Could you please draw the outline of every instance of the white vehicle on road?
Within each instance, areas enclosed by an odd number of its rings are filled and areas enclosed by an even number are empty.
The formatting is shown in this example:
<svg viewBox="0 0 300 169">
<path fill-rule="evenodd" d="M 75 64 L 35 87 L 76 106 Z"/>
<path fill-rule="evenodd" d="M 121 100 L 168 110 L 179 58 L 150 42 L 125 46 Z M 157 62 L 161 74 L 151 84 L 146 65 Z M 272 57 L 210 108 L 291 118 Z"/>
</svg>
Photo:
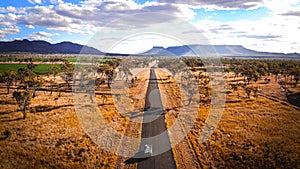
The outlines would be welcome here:
<svg viewBox="0 0 300 169">
<path fill-rule="evenodd" d="M 144 153 L 148 156 L 152 156 L 152 145 L 145 144 L 145 149 Z"/>
</svg>

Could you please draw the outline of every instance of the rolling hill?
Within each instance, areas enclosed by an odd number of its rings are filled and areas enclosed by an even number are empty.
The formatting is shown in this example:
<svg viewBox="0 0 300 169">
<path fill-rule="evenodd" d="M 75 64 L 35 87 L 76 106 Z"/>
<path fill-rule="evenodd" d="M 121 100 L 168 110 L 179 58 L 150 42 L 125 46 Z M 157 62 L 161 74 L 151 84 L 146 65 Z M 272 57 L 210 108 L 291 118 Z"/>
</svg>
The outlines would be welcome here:
<svg viewBox="0 0 300 169">
<path fill-rule="evenodd" d="M 81 54 L 79 53 L 86 54 L 104 54 L 104 53 L 94 48 L 69 42 L 64 42 L 53 44 L 52 44 L 48 42 L 39 40 L 37 41 L 30 41 L 26 39 L 22 40 L 16 40 L 8 42 L 0 42 L 0 53 L 34 53 L 53 54 L 57 53 L 62 54 Z"/>
<path fill-rule="evenodd" d="M 134 56 L 190 56 L 211 57 L 215 56 L 228 57 L 259 58 L 273 58 L 296 59 L 300 59 L 300 53 L 278 53 L 260 52 L 248 49 L 242 46 L 238 45 L 185 45 L 181 46 L 173 46 L 165 48 L 159 46 L 155 46 L 151 49 L 143 53 Z M 0 53 L 30 53 L 53 54 L 91 54 L 113 56 L 129 56 L 129 54 L 115 53 L 106 53 L 102 52 L 95 48 L 91 47 L 70 42 L 63 42 L 54 44 L 44 41 L 39 40 L 31 41 L 26 39 L 22 40 L 17 40 L 4 42 L 0 42 Z"/>
<path fill-rule="evenodd" d="M 147 51 L 141 54 L 143 55 L 158 56 L 213 56 L 232 57 L 236 57 L 257 58 L 295 58 L 300 59 L 300 54 L 296 53 L 287 53 L 289 54 L 282 53 L 278 53 L 260 52 L 248 49 L 242 46 L 238 45 L 184 45 L 182 46 L 174 46 L 166 48 L 160 47 L 158 46 L 154 47 L 148 51 Z"/>
</svg>

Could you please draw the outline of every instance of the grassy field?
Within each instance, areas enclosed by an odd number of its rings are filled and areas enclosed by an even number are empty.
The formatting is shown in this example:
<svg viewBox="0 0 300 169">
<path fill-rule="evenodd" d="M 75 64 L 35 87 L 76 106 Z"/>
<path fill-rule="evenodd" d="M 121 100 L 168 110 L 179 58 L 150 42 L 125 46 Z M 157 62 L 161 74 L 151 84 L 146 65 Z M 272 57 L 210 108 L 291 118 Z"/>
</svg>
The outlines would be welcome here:
<svg viewBox="0 0 300 169">
<path fill-rule="evenodd" d="M 300 119 L 299 115 L 300 109 L 286 101 L 286 96 L 273 76 L 270 76 L 271 82 L 266 85 L 262 79 L 256 83 L 252 83 L 247 86 L 258 86 L 260 90 L 259 98 L 255 99 L 251 94 L 251 98 L 247 98 L 246 93 L 241 87 L 235 92 L 229 87 L 233 78 L 231 77 L 227 78 L 227 88 L 226 105 L 221 119 L 216 129 L 211 137 L 206 141 L 202 143 L 197 140 L 200 136 L 203 126 L 205 126 L 205 120 L 210 110 L 210 104 L 206 105 L 202 103 L 198 110 L 198 116 L 193 128 L 187 134 L 185 130 L 185 119 L 181 119 L 182 123 L 172 130 L 169 134 L 171 143 L 177 141 L 180 134 L 185 132 L 186 137 L 180 143 L 173 147 L 173 154 L 178 168 L 274 168 L 299 168 L 300 163 L 299 154 L 299 135 L 299 123 Z M 180 92 L 176 85 L 171 81 L 159 84 L 160 89 L 163 95 L 167 98 L 165 108 L 171 111 L 166 111 L 166 122 L 169 130 L 178 116 L 177 120 L 182 118 L 176 108 L 180 104 L 175 102 L 180 100 Z M 288 89 L 298 93 L 300 88 L 298 87 Z M 168 75 L 164 75 L 162 71 L 157 71 L 165 80 Z M 244 78 L 240 77 L 235 80 L 242 82 Z"/>
<path fill-rule="evenodd" d="M 31 100 L 30 112 L 25 120 L 21 119 L 21 114 L 12 94 L 6 94 L 6 89 L 0 87 L 0 160 L 0 168 L 36 168 L 115 168 L 115 166 L 122 168 L 122 163 L 127 159 L 120 158 L 116 155 L 101 148 L 95 143 L 91 139 L 85 132 L 79 122 L 74 109 L 72 93 L 62 91 L 59 98 L 59 92 L 55 91 L 51 94 L 50 92 L 38 91 L 36 97 Z M 138 138 L 141 128 L 140 123 L 130 123 L 128 118 L 124 118 L 118 113 L 114 104 L 114 99 L 108 94 L 104 105 L 101 93 L 97 90 L 95 98 L 103 115 L 109 124 L 117 131 L 121 134 Z M 138 95 L 147 91 L 143 87 L 149 73 L 145 73 L 145 77 L 136 75 L 139 80 L 136 86 L 130 91 L 132 95 Z M 132 104 L 138 109 L 142 109 L 144 103 L 143 100 L 135 100 Z M 99 87 L 103 93 L 109 92 L 106 88 L 106 83 Z M 64 83 L 59 73 L 56 78 L 57 83 Z M 41 75 L 45 78 L 53 78 L 52 74 L 51 76 Z M 133 168 L 137 164 L 132 164 Z M 5 86 L 2 83 L 0 86 Z"/>
<path fill-rule="evenodd" d="M 251 82 L 248 87 L 258 87 L 260 90 L 258 98 L 254 98 L 253 93 L 249 99 L 244 89 L 240 85 L 236 91 L 230 88 L 231 84 L 244 82 L 242 76 L 234 78 L 232 73 L 227 78 L 227 88 L 226 103 L 222 118 L 209 139 L 202 143 L 196 138 L 199 138 L 211 105 L 205 102 L 201 103 L 200 107 L 194 107 L 199 111 L 194 125 L 190 132 L 186 131 L 185 117 L 176 112 L 180 109 L 181 93 L 175 81 L 171 79 L 158 82 L 166 113 L 166 122 L 169 129 L 173 125 L 175 118 L 179 119 L 180 125 L 176 126 L 169 135 L 171 143 L 179 136 L 176 132 L 185 134 L 184 139 L 172 148 L 177 168 L 300 168 L 300 132 L 300 123 L 299 108 L 291 104 L 287 101 L 285 92 L 275 79 L 275 76 L 265 76 L 271 80 L 266 84 L 263 77 L 255 83 Z M 23 120 L 22 115 L 12 94 L 6 94 L 5 84 L 0 84 L 0 168 L 125 168 L 136 168 L 136 163 L 130 164 L 124 164 L 125 159 L 98 147 L 84 131 L 76 115 L 72 94 L 66 88 L 62 73 L 57 73 L 56 82 L 62 85 L 61 91 L 38 91 L 36 97 L 32 99 L 27 118 Z M 130 122 L 131 115 L 126 113 L 121 114 L 116 109 L 115 102 L 112 96 L 108 95 L 105 102 L 103 92 L 109 92 L 104 82 L 96 91 L 95 100 L 105 119 L 118 133 L 131 137 L 140 138 L 141 124 Z M 138 77 L 138 84 L 129 90 L 133 105 L 136 111 L 144 107 L 144 99 L 136 96 L 144 96 L 147 88 L 146 84 L 149 71 Z M 0 64 L 0 72 L 26 67 L 26 64 Z M 34 68 L 36 72 L 43 73 L 48 72 L 50 64 L 41 64 Z M 300 86 L 294 87 L 287 86 L 289 91 L 295 94 L 300 93 Z M 157 75 L 162 79 L 168 79 L 168 74 L 158 70 Z M 45 79 L 53 79 L 51 73 L 49 76 L 41 75 Z M 11 92 L 20 90 L 16 86 L 12 86 Z M 119 147 L 128 147 L 124 141 Z"/>
<path fill-rule="evenodd" d="M 61 72 L 61 66 L 58 64 L 39 64 L 35 67 L 34 72 L 35 72 L 39 74 L 51 73 L 50 67 L 53 66 L 57 66 L 59 68 L 58 72 Z M 20 68 L 24 68 L 27 67 L 27 64 L 1 64 L 0 67 L 0 74 L 2 74 L 7 71 L 13 71 L 18 72 L 16 71 Z"/>
</svg>

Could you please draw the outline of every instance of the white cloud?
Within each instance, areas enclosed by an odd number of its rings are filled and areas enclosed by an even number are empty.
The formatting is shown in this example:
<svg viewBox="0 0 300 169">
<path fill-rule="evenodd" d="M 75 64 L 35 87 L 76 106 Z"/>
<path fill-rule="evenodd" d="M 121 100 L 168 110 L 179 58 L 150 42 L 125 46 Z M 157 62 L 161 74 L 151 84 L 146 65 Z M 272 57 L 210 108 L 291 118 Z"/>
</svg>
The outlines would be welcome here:
<svg viewBox="0 0 300 169">
<path fill-rule="evenodd" d="M 21 31 L 20 27 L 16 26 L 13 25 L 13 26 L 0 27 L 0 38 L 5 38 L 7 35 L 12 34 L 16 34 L 20 32 Z"/>
<path fill-rule="evenodd" d="M 193 20 L 197 14 L 194 10 L 193 11 L 189 5 L 176 5 L 178 8 L 180 12 L 179 12 L 177 16 L 182 18 L 186 20 Z"/>
<path fill-rule="evenodd" d="M 190 21 L 194 19 L 196 15 L 193 9 L 203 7 L 207 10 L 224 9 L 235 9 L 242 8 L 247 10 L 265 6 L 270 12 L 270 16 L 254 21 L 241 20 L 232 22 L 219 22 L 208 19 L 193 23 L 198 27 L 200 31 L 208 37 L 211 43 L 218 44 L 239 44 L 256 49 L 270 51 L 274 51 L 299 52 L 300 42 L 295 35 L 300 34 L 299 29 L 300 25 L 299 16 L 300 11 L 299 0 L 276 0 L 272 1 L 264 0 L 238 0 L 234 1 L 220 0 L 207 1 L 201 0 L 179 0 L 175 1 L 167 0 L 159 0 L 156 2 L 147 2 L 144 4 L 139 4 L 134 0 L 90 0 L 82 1 L 77 4 L 67 3 L 60 0 L 50 0 L 51 5 L 47 6 L 19 7 L 0 7 L 0 37 L 4 39 L 7 35 L 20 33 L 21 29 L 17 24 L 23 24 L 28 28 L 33 29 L 38 26 L 46 28 L 50 31 L 54 30 L 71 34 L 80 34 L 90 36 L 96 33 L 100 28 L 109 27 L 107 30 L 116 31 L 120 30 L 124 31 L 142 28 L 157 27 L 163 23 L 172 23 L 179 18 L 185 21 Z M 37 39 L 51 40 L 51 36 L 40 32 L 30 34 L 30 38 Z M 27 0 L 34 4 L 42 4 L 46 0 Z M 182 33 L 187 33 L 190 29 L 181 29 Z M 167 15 L 151 15 L 152 12 Z M 149 13 L 149 15 L 139 15 L 142 14 Z M 117 22 L 120 18 L 123 22 Z M 125 20 L 123 17 L 131 18 Z"/>
<path fill-rule="evenodd" d="M 204 31 L 204 34 L 209 40 L 212 44 L 228 44 L 243 45 L 246 47 L 256 50 L 266 51 L 273 52 L 300 52 L 300 39 L 294 37 L 300 34 L 300 20 L 296 17 L 286 17 L 277 15 L 279 16 L 272 16 L 255 21 L 242 20 L 231 22 L 220 22 L 208 20 L 202 20 L 195 24 L 199 29 Z"/>
<path fill-rule="evenodd" d="M 233 1 L 223 0 L 209 0 L 211 1 L 205 0 L 158 0 L 158 2 L 174 4 L 184 4 L 193 6 L 197 8 L 202 7 L 204 7 L 210 10 L 219 9 L 242 9 L 240 8 L 247 9 L 254 9 L 259 7 L 263 4 L 263 0 L 237 0 Z"/>
<path fill-rule="evenodd" d="M 296 11 L 300 12 L 300 1 L 298 0 L 274 0 L 270 1 L 265 1 L 265 7 L 269 9 L 273 15 L 281 14 L 286 13 L 290 11 Z"/>
<path fill-rule="evenodd" d="M 12 6 L 8 6 L 7 8 L 6 6 L 6 11 L 9 12 L 17 12 L 17 9 L 16 8 Z"/>
<path fill-rule="evenodd" d="M 34 40 L 40 40 L 51 41 L 53 40 L 49 37 L 53 36 L 53 34 L 41 31 L 39 32 L 35 32 L 29 35 L 29 39 Z"/>
<path fill-rule="evenodd" d="M 123 17 L 135 15 L 140 13 L 151 12 L 165 13 L 168 14 L 163 17 L 157 18 L 152 17 L 146 18 L 136 18 L 122 25 L 120 24 L 111 25 L 113 29 L 122 29 L 146 27 L 150 24 L 157 24 L 165 22 L 170 22 L 178 17 L 189 20 L 194 18 L 195 14 L 188 6 L 179 6 L 168 4 L 162 4 L 154 2 L 148 2 L 144 4 L 139 4 L 132 0 L 125 1 L 115 0 L 105 1 L 107 0 L 97 1 L 91 0 L 83 1 L 79 4 L 65 3 L 63 1 L 55 0 L 50 1 L 57 4 L 46 6 L 22 7 L 16 9 L 14 8 L 1 8 L 1 10 L 6 12 L 12 11 L 5 15 L 6 19 L 15 24 L 20 24 L 45 27 L 50 30 L 66 31 L 68 33 L 73 33 L 88 34 L 95 33 L 96 29 L 102 27 L 115 20 L 117 20 Z M 42 1 L 40 0 L 31 1 L 35 3 L 42 3 Z"/>
<path fill-rule="evenodd" d="M 42 4 L 42 0 L 28 0 L 29 3 L 34 4 Z"/>
<path fill-rule="evenodd" d="M 32 25 L 24 25 L 28 28 L 33 29 L 36 28 Z"/>
<path fill-rule="evenodd" d="M 65 3 L 61 0 L 50 0 L 50 3 L 55 4 L 62 4 Z"/>
<path fill-rule="evenodd" d="M 40 36 L 49 37 L 53 35 L 53 34 L 41 31 L 39 32 L 33 33 Z"/>
<path fill-rule="evenodd" d="M 132 54 L 136 54 L 148 51 L 149 50 L 154 46 L 160 46 L 164 47 L 173 46 L 178 46 L 183 45 L 183 44 L 173 39 L 169 38 L 165 36 L 151 35 L 139 35 L 131 37 L 130 37 L 127 39 L 122 40 L 117 43 L 108 51 L 106 52 L 115 53 L 121 53 Z"/>
<path fill-rule="evenodd" d="M 115 25 L 109 24 L 114 29 L 131 29 L 143 27 L 148 27 L 148 25 L 170 22 L 178 17 L 187 20 L 193 19 L 196 13 L 187 6 L 181 5 L 181 6 L 169 4 L 163 4 L 155 2 L 148 2 L 144 4 L 139 4 L 132 0 L 122 1 L 124 0 L 91 0 L 83 1 L 78 4 L 66 3 L 60 0 L 49 0 L 54 5 L 44 6 L 24 7 L 16 8 L 2 8 L 0 9 L 6 12 L 11 11 L 10 13 L 5 15 L 6 20 L 14 25 L 18 24 L 22 24 L 29 28 L 32 28 L 38 26 L 44 27 L 50 30 L 62 31 L 67 33 L 92 34 L 96 32 L 100 28 L 106 26 L 113 21 L 129 16 L 137 15 L 141 13 L 150 12 L 163 13 L 167 14 L 158 18 L 152 17 L 148 14 L 148 18 L 135 18 L 122 24 L 115 22 Z M 31 3 L 40 4 L 44 1 L 41 0 L 30 0 Z"/>
</svg>

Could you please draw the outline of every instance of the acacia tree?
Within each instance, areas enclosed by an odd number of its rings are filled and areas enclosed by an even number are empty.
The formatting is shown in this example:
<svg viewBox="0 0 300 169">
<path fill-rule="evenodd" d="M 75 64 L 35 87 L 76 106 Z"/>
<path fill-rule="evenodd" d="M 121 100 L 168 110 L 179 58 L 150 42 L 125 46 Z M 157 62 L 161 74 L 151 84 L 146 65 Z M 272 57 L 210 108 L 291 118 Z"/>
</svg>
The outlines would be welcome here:
<svg viewBox="0 0 300 169">
<path fill-rule="evenodd" d="M 16 72 L 12 71 L 7 71 L 9 72 L 5 72 L 2 76 L 2 82 L 3 80 L 6 84 L 7 90 L 7 94 L 11 93 L 10 92 L 10 88 L 14 80 L 16 80 L 17 76 Z"/>
<path fill-rule="evenodd" d="M 26 117 L 26 112 L 30 105 L 30 100 L 35 97 L 36 93 L 36 89 L 44 84 L 44 79 L 43 79 L 35 74 L 33 70 L 34 69 L 36 65 L 34 65 L 31 61 L 30 64 L 27 65 L 27 67 L 18 69 L 17 74 L 17 79 L 19 79 L 24 88 L 24 90 L 20 92 L 21 91 L 16 91 L 13 93 L 13 97 L 16 99 L 17 103 L 23 114 L 23 119 L 27 118 Z"/>
<path fill-rule="evenodd" d="M 257 99 L 258 97 L 258 87 L 254 87 L 253 90 L 254 98 Z"/>
<path fill-rule="evenodd" d="M 20 70 L 19 68 L 17 72 L 18 74 L 18 79 L 20 80 L 21 84 L 25 85 L 24 86 L 24 89 L 27 91 L 31 89 L 31 88 L 34 84 L 35 80 L 34 80 L 37 76 L 31 69 L 27 68 L 20 68 Z"/>
<path fill-rule="evenodd" d="M 36 94 L 36 90 L 41 87 L 45 84 L 45 80 L 39 76 L 35 76 L 32 80 L 32 84 L 31 85 L 33 92 L 33 93 L 32 97 L 35 98 Z"/>
<path fill-rule="evenodd" d="M 131 65 L 127 59 L 121 62 L 119 67 L 120 75 L 122 74 L 122 76 L 123 74 L 122 79 L 126 78 L 126 82 L 128 82 L 129 77 L 133 76 L 132 75 L 131 71 L 130 73 L 130 68 L 132 67 L 132 63 Z"/>
<path fill-rule="evenodd" d="M 104 64 L 101 64 L 98 66 L 97 73 L 101 75 L 102 78 L 106 77 L 107 83 L 107 87 L 110 88 L 111 88 L 111 84 L 115 75 L 114 73 L 116 68 L 118 67 L 120 63 L 119 64 L 120 60 L 119 59 L 116 59 L 108 61 Z"/>
<path fill-rule="evenodd" d="M 238 92 L 238 84 L 231 84 L 231 87 L 234 92 Z M 239 97 L 239 92 L 238 95 Z"/>
<path fill-rule="evenodd" d="M 111 88 L 112 80 L 113 82 L 114 69 L 112 67 L 108 66 L 106 66 L 105 72 L 104 72 L 107 78 L 107 87 L 110 88 Z"/>
<path fill-rule="evenodd" d="M 32 98 L 32 94 L 31 92 L 26 90 L 27 91 L 21 92 L 14 91 L 13 94 L 13 96 L 16 100 L 18 104 L 18 105 L 21 110 L 23 114 L 23 119 L 25 119 L 27 115 L 27 113 L 26 112 L 29 107 L 31 98 Z"/>
<path fill-rule="evenodd" d="M 258 80 L 260 76 L 258 72 L 255 71 L 252 75 L 253 77 L 253 81 L 256 83 Z"/>
<path fill-rule="evenodd" d="M 64 73 L 64 80 L 66 81 L 68 88 L 70 88 L 70 84 L 71 80 L 72 80 L 74 67 L 72 63 L 71 64 L 68 60 L 64 60 L 64 64 L 62 66 L 62 70 Z"/>
<path fill-rule="evenodd" d="M 245 90 L 248 98 L 250 99 L 251 93 L 251 89 L 247 87 L 246 86 Z"/>
<path fill-rule="evenodd" d="M 296 87 L 299 81 L 299 75 L 297 75 L 299 74 L 295 75 L 294 79 L 295 81 L 295 87 Z"/>
<path fill-rule="evenodd" d="M 51 96 L 53 92 L 53 88 L 58 85 L 55 81 L 51 79 L 49 82 L 50 88 L 50 94 Z"/>
<path fill-rule="evenodd" d="M 182 70 L 186 68 L 187 67 L 185 63 L 178 59 L 171 58 L 168 58 L 164 59 L 160 59 L 158 65 L 159 68 L 166 68 L 171 72 L 173 77 L 174 77 L 179 73 L 183 72 Z"/>
<path fill-rule="evenodd" d="M 188 71 L 183 71 L 181 75 L 182 75 L 181 81 L 181 85 L 186 92 L 186 93 L 188 97 L 188 104 L 186 105 L 190 105 L 192 101 L 192 100 L 194 97 L 198 92 L 198 82 L 195 78 L 195 77 L 192 72 Z"/>
<path fill-rule="evenodd" d="M 53 76 L 54 78 L 54 82 L 56 78 L 56 76 L 57 72 L 58 74 L 59 68 L 59 67 L 55 65 L 51 65 L 49 69 L 51 71 L 52 71 Z"/>
</svg>

